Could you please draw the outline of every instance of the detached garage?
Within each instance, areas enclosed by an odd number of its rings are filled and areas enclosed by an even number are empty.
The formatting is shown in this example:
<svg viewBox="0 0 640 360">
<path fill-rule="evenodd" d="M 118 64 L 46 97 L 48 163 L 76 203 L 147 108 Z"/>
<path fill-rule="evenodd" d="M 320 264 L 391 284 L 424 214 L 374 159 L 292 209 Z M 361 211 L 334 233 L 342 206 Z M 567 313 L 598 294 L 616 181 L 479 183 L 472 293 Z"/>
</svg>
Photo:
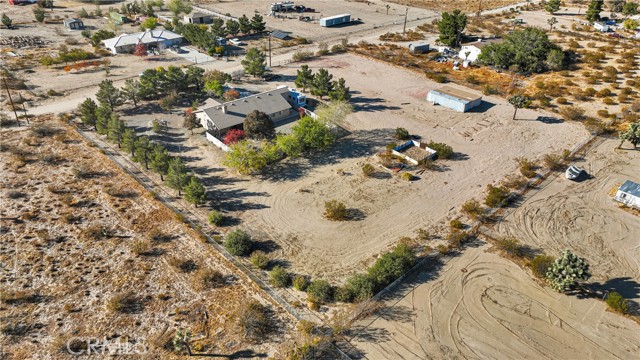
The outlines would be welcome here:
<svg viewBox="0 0 640 360">
<path fill-rule="evenodd" d="M 441 105 L 459 112 L 467 112 L 473 108 L 479 106 L 482 102 L 482 97 L 472 93 L 449 86 L 445 86 L 428 92 L 427 101 L 433 102 L 434 105 Z"/>
</svg>

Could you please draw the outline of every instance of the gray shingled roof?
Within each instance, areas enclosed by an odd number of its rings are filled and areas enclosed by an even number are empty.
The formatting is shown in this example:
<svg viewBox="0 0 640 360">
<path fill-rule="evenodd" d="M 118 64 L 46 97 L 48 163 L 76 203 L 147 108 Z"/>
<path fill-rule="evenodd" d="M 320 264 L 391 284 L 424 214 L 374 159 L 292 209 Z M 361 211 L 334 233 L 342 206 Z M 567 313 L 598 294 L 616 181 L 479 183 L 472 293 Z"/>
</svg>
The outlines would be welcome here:
<svg viewBox="0 0 640 360">
<path fill-rule="evenodd" d="M 627 180 L 624 184 L 620 186 L 619 191 L 620 191 L 633 195 L 637 197 L 640 197 L 640 184 L 634 182 L 629 180 Z"/>
<path fill-rule="evenodd" d="M 223 103 L 222 105 L 209 107 L 202 110 L 216 127 L 221 130 L 227 129 L 240 124 L 243 122 L 247 114 L 255 110 L 261 111 L 269 115 L 293 108 L 285 98 L 289 92 L 288 87 L 281 88 L 249 96 L 244 98 Z M 226 106 L 226 113 L 223 112 L 222 106 Z"/>
</svg>

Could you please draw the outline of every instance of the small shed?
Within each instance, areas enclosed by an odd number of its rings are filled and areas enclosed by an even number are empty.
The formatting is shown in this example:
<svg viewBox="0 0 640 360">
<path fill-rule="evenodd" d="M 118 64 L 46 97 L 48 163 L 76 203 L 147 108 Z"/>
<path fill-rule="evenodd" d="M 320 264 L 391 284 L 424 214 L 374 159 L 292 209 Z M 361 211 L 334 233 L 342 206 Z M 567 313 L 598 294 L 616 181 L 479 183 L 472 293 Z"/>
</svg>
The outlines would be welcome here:
<svg viewBox="0 0 640 360">
<path fill-rule="evenodd" d="M 349 14 L 340 14 L 342 15 L 337 15 L 320 19 L 319 22 L 321 26 L 326 27 L 349 23 L 351 20 L 351 15 Z"/>
<path fill-rule="evenodd" d="M 70 19 L 66 19 L 63 21 L 64 25 L 67 29 L 74 30 L 80 30 L 84 29 L 84 25 L 82 20 L 75 18 L 68 18 Z"/>
<path fill-rule="evenodd" d="M 482 103 L 482 96 L 466 91 L 449 86 L 443 86 L 443 87 L 430 91 L 427 95 L 427 101 L 433 102 L 434 105 L 442 105 L 453 110 L 464 113 L 478 106 Z"/>
<path fill-rule="evenodd" d="M 188 15 L 185 15 L 183 19 L 185 23 L 196 24 L 209 24 L 213 22 L 213 16 L 209 14 L 207 14 L 200 12 L 194 12 Z"/>
<path fill-rule="evenodd" d="M 423 42 L 412 42 L 408 44 L 409 51 L 416 54 L 422 54 L 427 53 L 430 51 L 430 47 L 429 43 Z"/>
<path fill-rule="evenodd" d="M 412 140 L 410 140 L 392 149 L 392 154 L 397 156 L 403 158 L 413 165 L 417 165 L 426 161 L 434 159 L 436 156 L 436 151 L 428 147 L 427 144 Z"/>
<path fill-rule="evenodd" d="M 640 184 L 636 183 L 632 181 L 628 180 L 623 184 L 619 187 L 613 199 L 630 207 L 640 209 Z"/>
<path fill-rule="evenodd" d="M 601 32 L 608 32 L 609 30 L 609 25 L 606 24 L 602 22 L 595 22 L 593 26 L 595 29 Z"/>
</svg>

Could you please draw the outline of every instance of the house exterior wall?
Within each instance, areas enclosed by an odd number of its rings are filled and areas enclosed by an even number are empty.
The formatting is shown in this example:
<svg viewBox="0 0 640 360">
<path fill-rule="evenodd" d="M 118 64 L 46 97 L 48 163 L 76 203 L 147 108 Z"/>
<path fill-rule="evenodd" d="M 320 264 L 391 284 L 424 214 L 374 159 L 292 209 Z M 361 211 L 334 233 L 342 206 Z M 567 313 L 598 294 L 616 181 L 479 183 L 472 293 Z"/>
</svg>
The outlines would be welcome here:
<svg viewBox="0 0 640 360">
<path fill-rule="evenodd" d="M 470 111 L 472 109 L 478 106 L 482 103 L 482 99 L 480 98 L 477 99 L 472 101 L 466 104 L 464 112 Z"/>
<path fill-rule="evenodd" d="M 212 23 L 213 19 L 214 18 L 210 15 L 204 15 L 206 16 L 192 17 L 188 16 L 184 16 L 184 21 L 188 23 L 195 24 L 208 24 Z"/>
<path fill-rule="evenodd" d="M 618 190 L 615 196 L 614 195 L 614 200 L 615 200 L 628 206 L 640 209 L 640 197 L 635 196 L 631 194 Z"/>
</svg>

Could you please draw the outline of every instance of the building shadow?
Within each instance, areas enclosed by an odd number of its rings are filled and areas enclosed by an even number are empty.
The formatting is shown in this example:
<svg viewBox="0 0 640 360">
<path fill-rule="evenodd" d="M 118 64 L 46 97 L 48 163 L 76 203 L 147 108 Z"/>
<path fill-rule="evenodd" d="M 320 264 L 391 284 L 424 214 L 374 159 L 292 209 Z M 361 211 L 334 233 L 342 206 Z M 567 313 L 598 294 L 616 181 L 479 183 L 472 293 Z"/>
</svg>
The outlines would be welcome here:
<svg viewBox="0 0 640 360">
<path fill-rule="evenodd" d="M 469 110 L 468 113 L 483 113 L 487 111 L 495 106 L 495 104 L 487 101 L 486 100 L 482 100 L 480 105 L 477 106 Z"/>
</svg>

